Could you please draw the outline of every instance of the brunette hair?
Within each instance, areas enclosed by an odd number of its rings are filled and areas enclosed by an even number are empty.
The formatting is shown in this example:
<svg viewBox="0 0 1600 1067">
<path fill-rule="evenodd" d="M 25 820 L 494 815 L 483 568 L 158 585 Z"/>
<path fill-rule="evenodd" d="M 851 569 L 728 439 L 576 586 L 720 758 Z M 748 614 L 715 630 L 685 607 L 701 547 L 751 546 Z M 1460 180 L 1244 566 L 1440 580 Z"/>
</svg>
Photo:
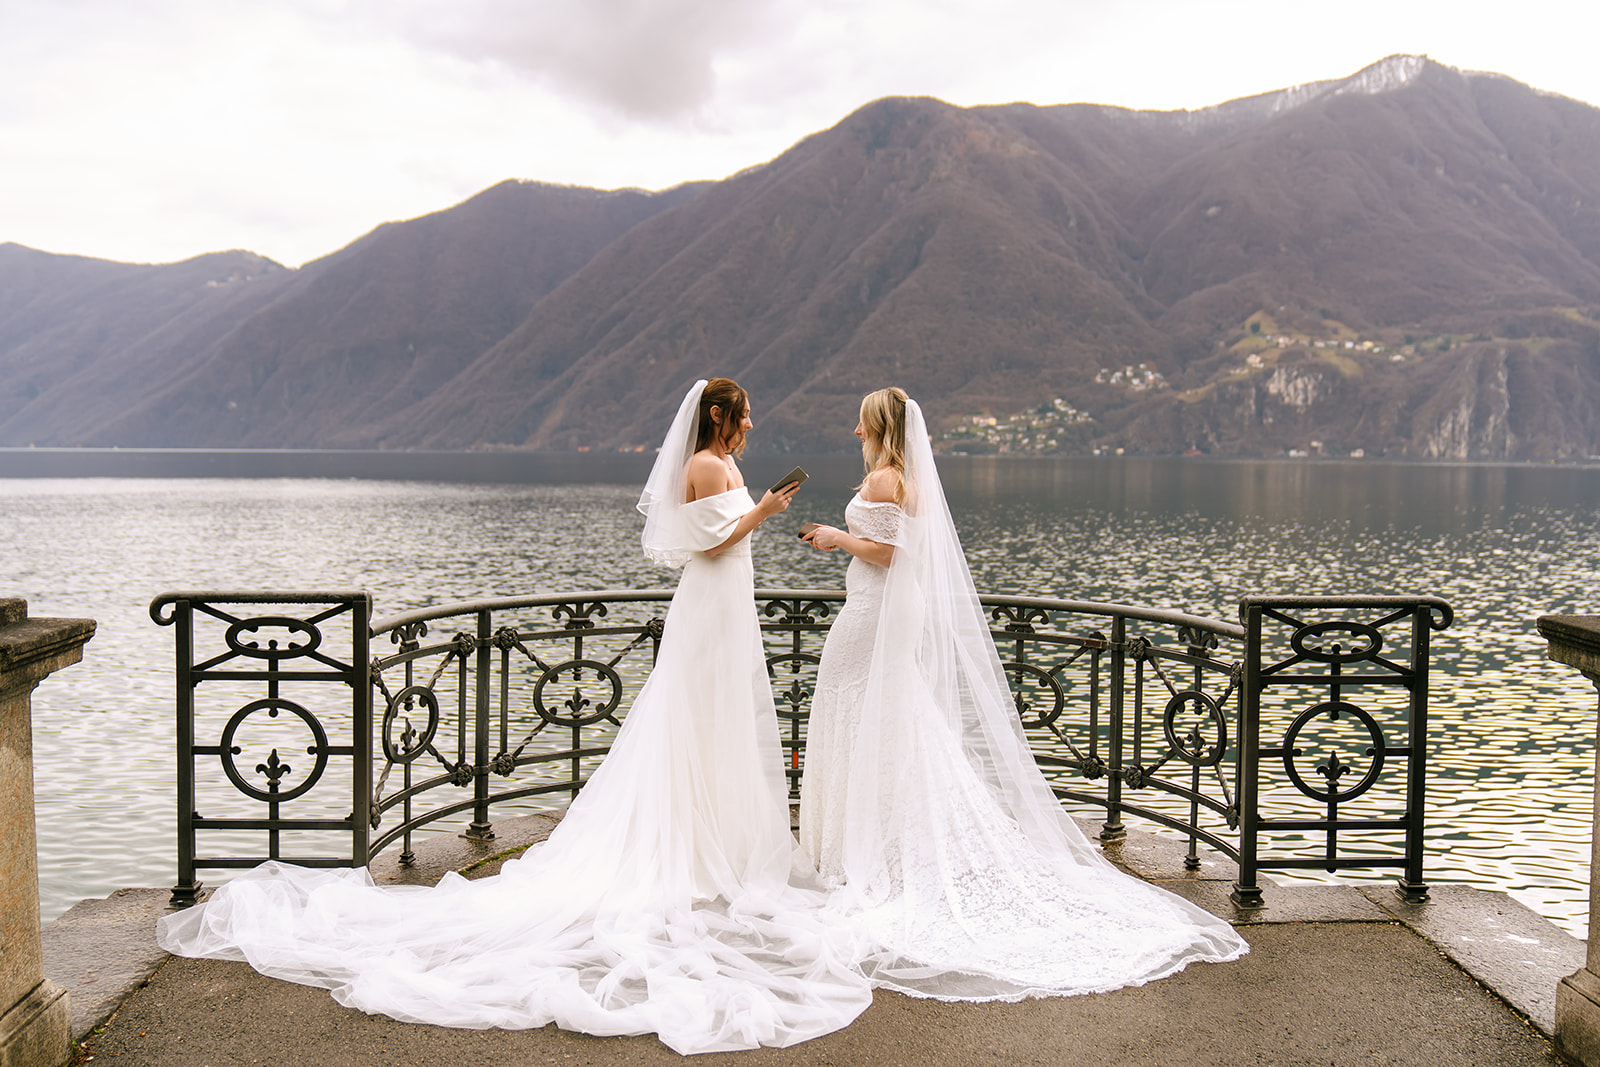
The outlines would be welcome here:
<svg viewBox="0 0 1600 1067">
<path fill-rule="evenodd" d="M 900 387 L 888 387 L 867 395 L 860 404 L 860 418 L 865 446 L 863 456 L 867 476 L 886 467 L 894 469 L 899 476 L 895 496 L 896 504 L 905 505 L 906 407 L 908 396 Z"/>
<path fill-rule="evenodd" d="M 748 395 L 745 390 L 729 378 L 714 378 L 709 380 L 700 397 L 695 452 L 706 449 L 715 441 L 736 455 L 742 457 L 745 445 L 744 437 L 741 427 L 749 407 Z M 714 406 L 721 409 L 720 423 L 713 420 L 711 412 Z"/>
</svg>

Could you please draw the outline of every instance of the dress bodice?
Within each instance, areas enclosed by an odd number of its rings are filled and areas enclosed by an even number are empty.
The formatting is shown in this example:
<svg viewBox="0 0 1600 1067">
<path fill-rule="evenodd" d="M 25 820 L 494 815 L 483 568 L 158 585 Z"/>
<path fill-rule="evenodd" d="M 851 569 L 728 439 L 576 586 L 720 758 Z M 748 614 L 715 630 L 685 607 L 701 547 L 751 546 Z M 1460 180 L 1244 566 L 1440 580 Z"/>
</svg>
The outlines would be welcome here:
<svg viewBox="0 0 1600 1067">
<path fill-rule="evenodd" d="M 899 505 L 889 501 L 883 502 L 867 501 L 858 492 L 846 506 L 845 515 L 848 531 L 854 535 L 881 543 L 898 544 L 903 513 Z"/>
<path fill-rule="evenodd" d="M 742 517 L 756 506 L 748 487 L 738 487 L 716 495 L 699 499 L 683 505 L 681 512 L 686 544 L 696 552 L 696 558 L 704 559 L 703 553 L 727 540 Z M 750 559 L 752 537 L 745 537 L 721 553 L 716 559 Z"/>
<path fill-rule="evenodd" d="M 867 501 L 858 492 L 846 506 L 845 517 L 848 531 L 855 536 L 886 544 L 898 544 L 903 511 L 896 503 Z M 888 573 L 887 568 L 853 557 L 846 573 L 846 591 L 848 596 L 875 596 L 880 595 Z"/>
</svg>

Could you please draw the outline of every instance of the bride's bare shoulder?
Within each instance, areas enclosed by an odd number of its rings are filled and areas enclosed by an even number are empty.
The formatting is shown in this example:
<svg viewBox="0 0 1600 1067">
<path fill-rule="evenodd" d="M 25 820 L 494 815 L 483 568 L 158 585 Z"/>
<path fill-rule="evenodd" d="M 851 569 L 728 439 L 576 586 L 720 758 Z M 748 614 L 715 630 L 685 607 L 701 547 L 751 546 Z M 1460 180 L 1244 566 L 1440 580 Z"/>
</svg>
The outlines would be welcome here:
<svg viewBox="0 0 1600 1067">
<path fill-rule="evenodd" d="M 874 471 L 865 479 L 860 490 L 862 498 L 867 501 L 876 503 L 887 502 L 895 502 L 900 491 L 901 477 L 898 471 L 891 467 L 885 467 Z"/>
<path fill-rule="evenodd" d="M 688 485 L 687 498 L 690 502 L 722 494 L 732 488 L 730 471 L 725 461 L 709 450 L 702 450 L 691 455 L 686 474 L 686 480 Z"/>
</svg>

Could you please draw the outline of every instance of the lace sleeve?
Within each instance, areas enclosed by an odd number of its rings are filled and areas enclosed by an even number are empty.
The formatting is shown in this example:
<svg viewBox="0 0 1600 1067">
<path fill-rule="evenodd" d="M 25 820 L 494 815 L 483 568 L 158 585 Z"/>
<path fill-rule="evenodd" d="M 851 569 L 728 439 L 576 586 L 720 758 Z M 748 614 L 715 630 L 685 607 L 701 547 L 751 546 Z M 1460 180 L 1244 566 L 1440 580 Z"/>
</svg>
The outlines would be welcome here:
<svg viewBox="0 0 1600 1067">
<path fill-rule="evenodd" d="M 849 518 L 853 533 L 879 543 L 898 546 L 902 544 L 901 531 L 903 512 L 898 505 L 887 502 L 861 502 L 852 509 Z"/>
</svg>

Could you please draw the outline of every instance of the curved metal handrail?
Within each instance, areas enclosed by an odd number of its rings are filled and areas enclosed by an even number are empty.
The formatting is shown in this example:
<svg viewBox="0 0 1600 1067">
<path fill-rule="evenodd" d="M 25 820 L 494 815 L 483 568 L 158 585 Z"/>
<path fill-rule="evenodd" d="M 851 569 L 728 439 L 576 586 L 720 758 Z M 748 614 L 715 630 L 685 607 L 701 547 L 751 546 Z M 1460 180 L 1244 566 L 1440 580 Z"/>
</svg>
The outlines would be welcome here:
<svg viewBox="0 0 1600 1067">
<path fill-rule="evenodd" d="M 373 620 L 369 633 L 375 637 L 418 623 L 488 611 L 492 612 L 579 602 L 604 603 L 671 600 L 673 589 L 613 590 L 534 594 L 476 599 L 412 610 Z M 1244 629 L 1241 625 L 1174 610 L 1122 604 L 999 594 L 980 594 L 979 599 L 984 606 L 1034 608 L 1080 615 L 1123 618 L 1173 626 L 1234 639 L 1243 639 Z M 756 588 L 753 592 L 754 600 L 809 600 L 838 601 L 845 598 L 841 590 Z"/>
</svg>

